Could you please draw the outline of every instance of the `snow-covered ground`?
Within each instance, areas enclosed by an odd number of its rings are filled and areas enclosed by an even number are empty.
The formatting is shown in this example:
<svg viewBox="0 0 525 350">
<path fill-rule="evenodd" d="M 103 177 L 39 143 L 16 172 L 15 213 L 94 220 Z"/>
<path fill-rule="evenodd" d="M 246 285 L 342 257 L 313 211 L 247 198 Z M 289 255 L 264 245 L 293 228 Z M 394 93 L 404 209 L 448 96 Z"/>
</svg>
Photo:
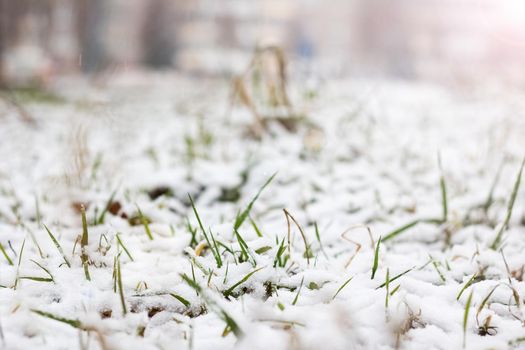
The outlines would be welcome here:
<svg viewBox="0 0 525 350">
<path fill-rule="evenodd" d="M 0 242 L 6 253 L 0 254 L 0 344 L 7 349 L 415 349 L 501 349 L 525 347 L 524 308 L 525 190 L 518 191 L 507 230 L 502 231 L 501 250 L 490 248 L 504 220 L 525 149 L 525 97 L 522 93 L 440 88 L 426 85 L 378 81 L 333 82 L 292 86 L 295 109 L 306 116 L 291 133 L 274 121 L 259 141 L 249 136 L 248 129 L 254 118 L 243 107 L 229 108 L 227 83 L 214 80 L 195 80 L 167 75 L 148 77 L 112 77 L 104 87 L 65 81 L 55 87 L 60 98 L 23 101 L 35 124 L 24 122 L 12 106 L 1 105 L 0 148 Z M 81 249 L 81 203 L 87 207 L 88 245 Z M 243 222 L 240 214 L 273 174 Z M 44 226 L 56 237 L 64 256 L 54 244 Z M 192 197 L 203 227 L 198 222 L 188 195 Z M 375 252 L 377 246 L 377 270 L 372 278 Z M 411 227 L 389 235 L 409 223 Z"/>
</svg>

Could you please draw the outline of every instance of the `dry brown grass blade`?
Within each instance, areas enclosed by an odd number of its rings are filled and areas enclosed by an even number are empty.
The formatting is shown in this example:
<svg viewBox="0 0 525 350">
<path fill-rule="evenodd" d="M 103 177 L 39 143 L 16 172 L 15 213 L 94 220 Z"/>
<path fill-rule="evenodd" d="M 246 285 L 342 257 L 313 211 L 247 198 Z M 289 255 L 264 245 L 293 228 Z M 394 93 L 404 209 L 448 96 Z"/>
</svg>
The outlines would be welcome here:
<svg viewBox="0 0 525 350">
<path fill-rule="evenodd" d="M 288 244 L 289 252 L 292 244 L 291 239 L 291 225 L 290 219 L 292 220 L 298 229 L 302 237 L 305 247 L 305 256 L 307 260 L 307 264 L 309 265 L 310 257 L 310 247 L 309 245 L 305 234 L 301 227 L 294 217 L 285 209 L 283 209 L 287 221 L 288 233 Z"/>
</svg>

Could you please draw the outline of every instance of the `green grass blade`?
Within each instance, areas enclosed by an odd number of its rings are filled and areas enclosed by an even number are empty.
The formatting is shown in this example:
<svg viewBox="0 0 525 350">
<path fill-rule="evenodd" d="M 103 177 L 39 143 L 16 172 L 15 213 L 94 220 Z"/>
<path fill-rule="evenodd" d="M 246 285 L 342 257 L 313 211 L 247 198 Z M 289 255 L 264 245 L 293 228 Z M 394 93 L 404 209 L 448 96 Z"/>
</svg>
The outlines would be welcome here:
<svg viewBox="0 0 525 350">
<path fill-rule="evenodd" d="M 186 307 L 190 307 L 190 302 L 181 296 L 173 293 L 168 294 L 173 297 L 183 304 Z"/>
<path fill-rule="evenodd" d="M 81 205 L 82 225 L 83 231 L 80 244 L 81 244 L 81 260 L 83 267 L 86 280 L 90 281 L 91 280 L 88 266 L 89 262 L 89 258 L 87 252 L 89 236 L 87 222 L 85 209 L 84 205 Z"/>
<path fill-rule="evenodd" d="M 445 277 L 439 268 L 438 263 L 429 253 L 429 257 L 431 261 L 433 266 L 440 278 L 442 282 L 446 282 L 446 278 Z"/>
<path fill-rule="evenodd" d="M 238 325 L 236 321 L 223 309 L 215 303 L 212 299 L 207 297 L 203 289 L 196 281 L 191 279 L 185 274 L 180 274 L 181 278 L 192 288 L 196 291 L 198 295 L 200 295 L 209 306 L 213 308 L 212 311 L 219 315 L 235 335 L 239 338 L 243 336 L 243 331 Z"/>
<path fill-rule="evenodd" d="M 297 302 L 303 285 L 304 280 L 304 276 L 301 280 L 301 282 L 295 297 L 292 303 L 292 305 L 296 305 Z"/>
<path fill-rule="evenodd" d="M 200 228 L 208 245 L 210 248 L 214 257 L 216 261 L 217 266 L 219 269 L 222 265 L 222 260 L 219 252 L 216 248 L 216 243 L 214 247 L 211 242 L 205 230 L 197 210 L 191 195 L 188 194 L 189 199 L 194 213 L 198 222 Z"/>
<path fill-rule="evenodd" d="M 464 291 L 472 284 L 474 280 L 477 276 L 477 275 L 478 274 L 474 273 L 471 278 L 470 278 L 459 292 L 456 298 L 456 300 L 459 300 Z"/>
<path fill-rule="evenodd" d="M 344 282 L 338 289 L 332 298 L 333 301 L 337 296 L 347 285 L 353 278 L 355 276 L 353 276 L 351 277 Z"/>
<path fill-rule="evenodd" d="M 484 299 L 482 301 L 478 307 L 477 310 L 476 315 L 476 319 L 477 319 L 483 308 L 486 304 L 494 292 L 499 286 L 499 284 L 495 286 L 494 286 Z"/>
<path fill-rule="evenodd" d="M 227 297 L 240 285 L 247 281 L 251 276 L 262 269 L 264 268 L 262 267 L 252 271 L 246 275 L 240 280 L 225 291 L 223 293 L 224 296 Z"/>
<path fill-rule="evenodd" d="M 389 283 L 394 281 L 403 276 L 412 270 L 414 269 L 412 268 L 410 268 L 403 272 L 390 279 L 389 278 Z M 376 290 L 381 288 L 385 287 L 386 283 L 386 282 L 376 288 Z"/>
<path fill-rule="evenodd" d="M 390 288 L 389 288 L 391 280 L 390 281 L 389 269 L 388 267 L 386 272 L 385 287 L 386 291 L 385 298 L 385 309 L 388 309 L 389 301 Z"/>
<path fill-rule="evenodd" d="M 146 218 L 143 214 L 138 205 L 136 205 L 139 218 L 142 224 L 149 239 L 149 240 L 153 240 L 154 239 L 150 229 L 148 220 Z"/>
<path fill-rule="evenodd" d="M 253 205 L 259 197 L 263 190 L 269 185 L 276 175 L 278 173 L 274 173 L 263 185 L 259 190 L 255 196 L 250 202 L 244 211 L 243 211 L 238 215 L 237 216 L 234 225 L 234 230 L 238 230 L 249 215 Z"/>
<path fill-rule="evenodd" d="M 447 222 L 448 218 L 448 210 L 447 193 L 446 184 L 444 175 L 442 167 L 441 158 L 440 154 L 438 152 L 438 164 L 440 172 L 440 180 L 439 178 L 441 192 L 442 200 L 442 208 L 443 216 L 442 214 L 443 222 Z"/>
<path fill-rule="evenodd" d="M 392 239 L 401 233 L 415 226 L 421 222 L 420 218 L 410 222 L 392 231 L 385 236 L 382 240 L 384 242 L 388 241 L 388 240 Z"/>
<path fill-rule="evenodd" d="M 499 166 L 491 186 L 485 202 L 482 206 L 483 209 L 486 215 L 490 207 L 494 202 L 494 195 L 495 189 L 499 182 L 502 170 L 505 163 L 502 161 Z"/>
<path fill-rule="evenodd" d="M 35 309 L 31 309 L 31 311 L 41 316 L 57 321 L 67 324 L 75 328 L 79 329 L 83 329 L 82 323 L 78 320 L 74 319 L 69 319 L 65 318 L 46 312 Z"/>
<path fill-rule="evenodd" d="M 390 296 L 392 296 L 400 289 L 401 285 L 399 284 L 390 292 Z"/>
<path fill-rule="evenodd" d="M 14 266 L 14 264 L 10 257 L 9 257 L 2 244 L 0 242 L 0 250 L 4 256 L 7 261 L 9 265 Z"/>
<path fill-rule="evenodd" d="M 15 283 L 13 289 L 17 290 L 16 289 L 18 285 L 19 277 L 19 271 L 23 254 L 26 240 L 24 239 L 21 247 L 20 252 L 18 256 L 18 261 L 16 273 Z"/>
<path fill-rule="evenodd" d="M 463 348 L 467 347 L 466 346 L 467 329 L 468 323 L 468 317 L 471 303 L 473 294 L 473 289 L 470 293 L 466 303 L 465 308 L 463 319 Z"/>
<path fill-rule="evenodd" d="M 125 315 L 127 314 L 127 310 L 126 306 L 124 293 L 122 283 L 122 278 L 121 269 L 120 258 L 117 258 L 117 281 L 119 293 L 120 300 L 122 308 L 122 312 L 124 316 Z"/>
<path fill-rule="evenodd" d="M 258 237 L 263 237 L 263 234 L 262 233 L 256 224 L 254 220 L 252 220 L 249 216 L 249 220 Z"/>
<path fill-rule="evenodd" d="M 379 239 L 377 243 L 375 251 L 373 264 L 371 278 L 373 280 L 378 267 L 379 254 L 379 250 L 381 241 L 381 237 L 379 237 Z"/>
<path fill-rule="evenodd" d="M 511 196 L 508 203 L 507 212 L 504 221 L 497 234 L 493 242 L 489 248 L 496 250 L 499 246 L 504 232 L 508 227 L 509 222 L 511 218 L 514 205 L 520 185 L 522 175 L 525 164 L 525 156 L 521 164 L 513 189 Z"/>
<path fill-rule="evenodd" d="M 104 222 L 106 213 L 108 212 L 111 205 L 112 204 L 118 190 L 118 188 L 111 193 L 111 194 L 103 210 L 100 214 L 100 215 L 96 221 L 97 224 L 103 224 Z"/>
<path fill-rule="evenodd" d="M 45 224 L 43 225 L 52 241 L 57 249 L 61 255 L 64 261 L 69 268 L 71 268 L 71 265 L 68 260 L 60 244 L 56 239 L 47 226 Z"/>
<path fill-rule="evenodd" d="M 51 274 L 49 270 L 36 261 L 31 259 L 31 263 L 32 262 L 42 269 L 49 277 L 50 278 L 38 278 L 42 281 L 45 281 L 54 282 L 54 278 L 52 274 Z M 33 278 L 22 278 L 21 276 L 21 279 L 31 279 L 36 280 Z"/>
<path fill-rule="evenodd" d="M 116 235 L 117 241 L 120 247 L 122 247 L 124 251 L 131 261 L 134 261 L 133 257 L 131 255 L 126 247 L 123 243 L 120 237 L 120 235 L 118 232 Z"/>
</svg>

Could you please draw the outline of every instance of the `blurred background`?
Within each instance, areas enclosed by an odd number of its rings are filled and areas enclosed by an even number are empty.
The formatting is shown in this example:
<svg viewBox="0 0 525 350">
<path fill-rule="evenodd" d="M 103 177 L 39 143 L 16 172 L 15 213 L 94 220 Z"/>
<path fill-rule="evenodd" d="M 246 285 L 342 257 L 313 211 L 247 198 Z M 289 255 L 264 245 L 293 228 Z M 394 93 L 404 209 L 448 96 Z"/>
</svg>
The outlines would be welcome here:
<svg viewBox="0 0 525 350">
<path fill-rule="evenodd" d="M 136 70 L 175 70 L 197 76 L 228 76 L 243 70 L 252 55 L 255 47 L 270 44 L 282 47 L 297 74 L 315 74 L 326 78 L 347 77 L 382 77 L 413 80 L 425 80 L 466 85 L 497 81 L 520 86 L 525 85 L 525 1 L 518 0 L 250 0 L 0 0 L 0 84 L 4 86 L 36 85 L 45 86 L 59 76 L 84 74 L 95 75 Z"/>
</svg>

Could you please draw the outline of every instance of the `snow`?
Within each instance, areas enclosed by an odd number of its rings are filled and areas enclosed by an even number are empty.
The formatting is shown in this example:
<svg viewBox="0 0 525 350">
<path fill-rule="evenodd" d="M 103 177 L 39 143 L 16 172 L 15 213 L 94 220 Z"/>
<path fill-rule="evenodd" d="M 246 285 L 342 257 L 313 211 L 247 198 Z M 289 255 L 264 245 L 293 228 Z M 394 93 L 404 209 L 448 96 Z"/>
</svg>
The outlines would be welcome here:
<svg viewBox="0 0 525 350">
<path fill-rule="evenodd" d="M 89 349 L 395 349 L 461 349 L 466 298 L 473 292 L 466 333 L 466 349 L 503 349 L 524 346 L 515 340 L 524 336 L 523 298 L 525 285 L 518 271 L 523 267 L 525 201 L 523 189 L 519 190 L 509 228 L 504 235 L 504 254 L 512 274 L 509 278 L 501 253 L 489 248 L 506 213 L 507 204 L 525 149 L 525 119 L 521 115 L 525 102 L 520 91 L 457 90 L 423 84 L 364 80 L 319 83 L 316 99 L 301 98 L 301 84 L 291 85 L 295 106 L 307 115 L 309 123 L 302 123 L 294 134 L 274 123 L 260 141 L 245 135 L 252 116 L 239 106 L 228 114 L 228 83 L 218 80 L 197 80 L 167 74 L 163 77 L 114 76 L 104 87 L 63 81 L 53 88 L 68 101 L 62 103 L 28 102 L 25 107 L 37 121 L 36 125 L 24 124 L 8 106 L 3 106 L 0 151 L 0 241 L 13 266 L 0 254 L 0 307 L 1 343 L 5 349 L 72 349 L 89 342 Z M 375 244 L 390 232 L 414 220 L 442 216 L 437 153 L 441 158 L 448 196 L 448 221 L 442 224 L 421 222 L 380 245 L 378 270 L 371 280 Z M 250 215 L 262 233 L 260 238 L 247 219 L 238 230 L 248 247 L 248 261 L 239 262 L 240 250 L 233 228 L 237 213 L 243 210 L 268 178 L 276 172 L 276 176 L 253 205 Z M 78 203 L 87 205 L 91 282 L 85 279 L 77 237 L 83 232 Z M 192 196 L 205 230 L 218 241 L 223 265 L 218 267 L 190 205 L 188 194 Z M 490 316 L 495 335 L 479 336 L 475 313 L 485 297 L 495 285 L 499 285 L 478 315 L 480 325 Z M 487 219 L 475 206 L 485 203 L 500 164 L 504 163 Z M 114 259 L 119 253 L 126 315 L 113 282 Z M 290 221 L 290 248 L 284 207 L 302 227 L 312 255 L 307 261 L 304 242 L 296 225 Z M 127 220 L 137 214 L 137 205 L 149 221 L 154 240 L 149 240 L 140 219 L 134 227 Z M 104 223 L 94 224 L 113 192 L 121 210 L 106 213 Z M 35 313 L 34 309 L 79 322 L 87 332 Z M 68 269 L 42 224 L 47 225 L 62 247 L 72 266 Z M 241 327 L 242 337 L 227 331 L 221 309 Z M 288 262 L 282 267 L 273 263 L 283 238 Z M 391 282 L 387 308 L 384 281 L 388 269 L 390 278 L 410 269 L 408 273 Z M 223 191 L 238 189 L 238 201 L 219 200 Z M 49 270 L 53 283 L 16 277 L 49 277 L 33 260 Z M 199 294 L 180 277 L 189 275 L 204 290 Z M 202 252 L 192 246 L 188 223 L 195 230 Z M 225 297 L 222 293 L 256 269 L 255 273 Z M 474 274 L 482 275 L 456 300 L 456 296 Z M 118 247 L 117 232 L 134 261 Z M 169 293 L 179 295 L 190 303 L 188 307 Z M 515 305 L 512 287 L 517 291 L 520 305 Z M 316 238 L 314 222 L 318 226 L 321 244 Z M 344 282 L 353 279 L 333 298 Z M 464 219 L 470 209 L 472 222 Z"/>
</svg>

